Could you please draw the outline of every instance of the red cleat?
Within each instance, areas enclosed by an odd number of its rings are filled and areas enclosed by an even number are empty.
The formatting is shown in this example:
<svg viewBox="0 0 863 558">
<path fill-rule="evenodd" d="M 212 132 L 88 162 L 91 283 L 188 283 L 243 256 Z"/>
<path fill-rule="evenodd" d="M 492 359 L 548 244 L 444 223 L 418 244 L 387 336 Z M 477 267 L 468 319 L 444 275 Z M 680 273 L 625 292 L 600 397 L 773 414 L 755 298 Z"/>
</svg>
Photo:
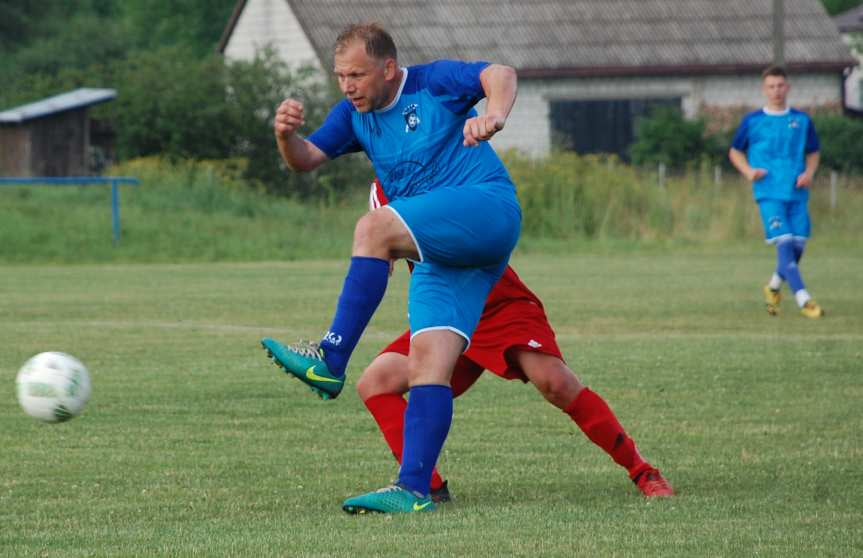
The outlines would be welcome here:
<svg viewBox="0 0 863 558">
<path fill-rule="evenodd" d="M 667 480 L 663 477 L 658 469 L 652 468 L 644 471 L 636 476 L 633 481 L 645 497 L 651 498 L 658 497 L 669 497 L 674 496 L 675 492 Z"/>
</svg>

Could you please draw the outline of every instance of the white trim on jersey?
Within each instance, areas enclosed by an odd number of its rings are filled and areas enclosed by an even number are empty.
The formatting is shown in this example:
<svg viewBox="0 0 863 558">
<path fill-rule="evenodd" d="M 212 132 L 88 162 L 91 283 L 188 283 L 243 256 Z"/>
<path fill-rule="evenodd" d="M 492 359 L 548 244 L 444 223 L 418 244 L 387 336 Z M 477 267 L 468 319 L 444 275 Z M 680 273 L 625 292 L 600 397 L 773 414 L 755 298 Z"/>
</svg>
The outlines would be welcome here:
<svg viewBox="0 0 863 558">
<path fill-rule="evenodd" d="M 401 82 L 397 92 L 392 102 L 385 107 L 374 111 L 376 113 L 383 113 L 388 111 L 393 108 L 397 104 L 399 100 L 406 82 L 408 73 L 408 68 L 404 67 L 401 67 L 403 74 Z"/>
</svg>

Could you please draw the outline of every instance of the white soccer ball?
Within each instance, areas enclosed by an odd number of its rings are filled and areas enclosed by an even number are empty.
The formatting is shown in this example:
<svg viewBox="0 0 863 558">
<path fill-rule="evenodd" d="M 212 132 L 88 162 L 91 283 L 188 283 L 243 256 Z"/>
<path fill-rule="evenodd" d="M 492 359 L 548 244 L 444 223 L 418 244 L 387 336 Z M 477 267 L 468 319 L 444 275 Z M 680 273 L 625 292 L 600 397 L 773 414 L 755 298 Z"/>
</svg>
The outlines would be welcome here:
<svg viewBox="0 0 863 558">
<path fill-rule="evenodd" d="M 16 381 L 18 401 L 26 413 L 40 420 L 48 422 L 62 422 L 78 416 L 83 410 L 91 395 L 91 385 L 88 370 L 81 362 L 72 356 L 61 352 L 44 352 L 31 357 L 19 370 Z"/>
</svg>

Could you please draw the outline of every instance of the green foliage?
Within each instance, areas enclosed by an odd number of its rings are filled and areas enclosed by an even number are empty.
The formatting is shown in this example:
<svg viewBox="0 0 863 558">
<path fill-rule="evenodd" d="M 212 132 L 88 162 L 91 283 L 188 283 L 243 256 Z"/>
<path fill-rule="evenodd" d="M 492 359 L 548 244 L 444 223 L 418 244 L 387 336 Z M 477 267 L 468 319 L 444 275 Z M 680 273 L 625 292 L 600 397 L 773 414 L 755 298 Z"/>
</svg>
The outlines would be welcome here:
<svg viewBox="0 0 863 558">
<path fill-rule="evenodd" d="M 112 246 L 109 188 L 103 187 L 41 187 L 25 186 L 0 188 L 0 262 L 38 262 L 208 261 L 221 260 L 254 261 L 348 256 L 355 221 L 367 210 L 367 190 L 364 183 L 350 195 L 342 194 L 340 204 L 304 203 L 268 195 L 242 178 L 246 163 L 242 160 L 202 162 L 137 159 L 107 170 L 110 174 L 136 176 L 142 181 L 140 186 L 120 188 L 122 239 L 118 246 Z"/>
<path fill-rule="evenodd" d="M 702 157 L 716 158 L 718 150 L 718 141 L 705 135 L 705 122 L 701 119 L 691 120 L 685 119 L 679 109 L 667 107 L 658 107 L 647 117 L 639 119 L 636 124 L 636 138 L 630 150 L 633 163 L 640 165 L 654 165 L 661 163 L 673 169 L 682 169 L 692 165 Z"/>
<path fill-rule="evenodd" d="M 829 15 L 834 16 L 841 13 L 861 5 L 861 0 L 821 0 L 821 1 Z"/>
<path fill-rule="evenodd" d="M 839 115 L 814 115 L 813 120 L 821 145 L 821 164 L 825 167 L 848 172 L 863 173 L 863 120 L 855 119 Z"/>
<path fill-rule="evenodd" d="M 344 182 L 357 186 L 325 198 L 300 200 L 269 195 L 262 184 L 245 179 L 247 160 L 192 161 L 151 158 L 133 160 L 106 170 L 110 174 L 136 176 L 143 182 L 139 187 L 121 187 L 122 240 L 119 246 L 112 246 L 108 188 L 102 187 L 0 187 L 0 263 L 57 262 L 250 261 L 348 256 L 355 222 L 367 209 L 367 182 L 358 176 Z M 683 177 L 668 177 L 664 189 L 658 186 L 656 176 L 612 160 L 565 153 L 540 161 L 508 154 L 506 158 L 523 207 L 523 228 L 518 250 L 524 252 L 544 251 L 571 252 L 573 242 L 625 245 L 642 248 L 664 244 L 708 246 L 713 244 L 761 239 L 761 223 L 748 185 L 732 173 L 721 186 L 712 183 L 712 173 L 691 172 Z M 828 173 L 821 173 L 813 190 L 810 209 L 820 239 L 854 246 L 863 233 L 863 182 L 843 179 L 837 208 L 829 207 Z"/>
</svg>

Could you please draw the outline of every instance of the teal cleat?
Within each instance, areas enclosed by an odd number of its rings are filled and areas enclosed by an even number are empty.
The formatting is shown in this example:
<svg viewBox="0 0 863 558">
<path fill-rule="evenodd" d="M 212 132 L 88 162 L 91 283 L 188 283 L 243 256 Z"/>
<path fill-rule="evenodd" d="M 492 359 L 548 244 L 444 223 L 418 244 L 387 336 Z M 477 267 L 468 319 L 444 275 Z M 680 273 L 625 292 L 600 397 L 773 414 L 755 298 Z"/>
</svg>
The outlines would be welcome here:
<svg viewBox="0 0 863 558">
<path fill-rule="evenodd" d="M 342 506 L 344 511 L 350 514 L 364 514 L 369 512 L 384 513 L 401 513 L 428 512 L 436 510 L 435 505 L 429 496 L 423 497 L 399 485 L 392 485 L 381 489 L 345 500 Z"/>
<path fill-rule="evenodd" d="M 324 400 L 335 399 L 343 389 L 345 378 L 336 376 L 332 374 L 323 358 L 323 352 L 317 343 L 301 342 L 294 345 L 284 345 L 272 338 L 265 338 L 260 342 L 270 358 L 288 374 L 298 379 L 307 385 Z"/>
</svg>

